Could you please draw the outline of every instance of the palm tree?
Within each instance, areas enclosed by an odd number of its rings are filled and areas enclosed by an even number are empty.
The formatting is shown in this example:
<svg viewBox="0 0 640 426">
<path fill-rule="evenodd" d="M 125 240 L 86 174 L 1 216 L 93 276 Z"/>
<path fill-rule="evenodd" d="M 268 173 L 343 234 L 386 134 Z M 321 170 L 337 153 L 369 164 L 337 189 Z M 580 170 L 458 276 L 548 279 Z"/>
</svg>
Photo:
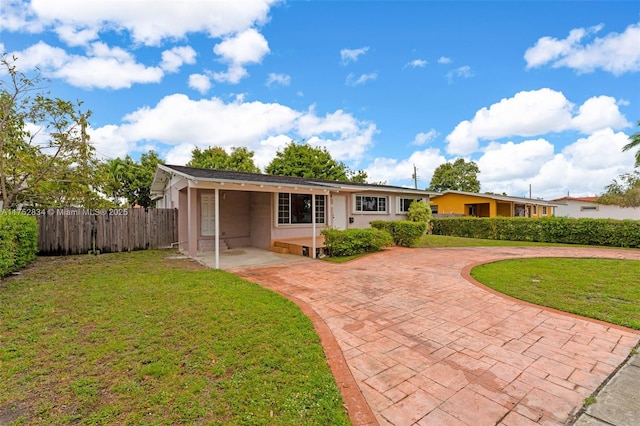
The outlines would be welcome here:
<svg viewBox="0 0 640 426">
<path fill-rule="evenodd" d="M 640 167 L 640 131 L 639 131 L 629 137 L 630 141 L 630 142 L 623 147 L 623 151 L 627 151 L 634 148 L 638 148 L 638 150 L 635 155 L 635 167 Z M 640 126 L 640 119 L 637 124 Z"/>
</svg>

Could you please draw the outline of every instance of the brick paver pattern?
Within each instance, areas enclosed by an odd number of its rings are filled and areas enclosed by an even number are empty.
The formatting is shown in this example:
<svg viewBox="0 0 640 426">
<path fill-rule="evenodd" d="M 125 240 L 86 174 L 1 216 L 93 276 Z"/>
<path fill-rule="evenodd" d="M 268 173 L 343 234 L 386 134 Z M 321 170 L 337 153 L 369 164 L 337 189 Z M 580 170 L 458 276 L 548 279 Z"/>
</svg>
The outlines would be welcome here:
<svg viewBox="0 0 640 426">
<path fill-rule="evenodd" d="M 497 247 L 493 248 L 391 249 L 344 264 L 334 264 L 321 261 L 247 269 L 234 271 L 250 280 L 306 302 L 326 322 L 341 348 L 350 370 L 380 425 L 473 425 L 563 425 L 580 409 L 585 399 L 623 362 L 640 338 L 637 332 L 556 312 L 497 295 L 471 283 L 460 274 L 463 268 L 471 264 L 509 258 L 549 256 L 570 257 L 603 257 L 640 259 L 640 252 L 610 249 L 529 247 Z"/>
</svg>

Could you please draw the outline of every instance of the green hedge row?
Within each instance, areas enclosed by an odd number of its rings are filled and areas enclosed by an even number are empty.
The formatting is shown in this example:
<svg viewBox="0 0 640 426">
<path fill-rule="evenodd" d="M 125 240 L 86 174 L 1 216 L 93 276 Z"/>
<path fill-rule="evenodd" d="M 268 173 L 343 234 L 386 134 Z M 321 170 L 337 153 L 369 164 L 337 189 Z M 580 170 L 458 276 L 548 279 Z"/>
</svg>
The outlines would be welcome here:
<svg viewBox="0 0 640 426">
<path fill-rule="evenodd" d="M 460 218 L 436 218 L 432 220 L 432 233 L 436 235 L 442 235 L 486 239 L 559 243 L 640 248 L 640 221 L 630 220 L 590 219 L 575 219 L 559 217 L 542 218 L 538 219 L 530 218 L 482 218 L 462 217 Z"/>
<path fill-rule="evenodd" d="M 399 246 L 408 247 L 413 247 L 426 231 L 427 226 L 427 222 L 416 222 L 404 220 L 388 221 L 377 220 L 369 223 L 373 228 L 378 229 L 385 230 L 391 234 L 394 243 Z"/>
<path fill-rule="evenodd" d="M 38 228 L 36 218 L 20 214 L 0 214 L 0 278 L 8 274 L 24 267 L 35 258 L 38 248 Z"/>
<path fill-rule="evenodd" d="M 349 256 L 358 254 L 378 251 L 387 246 L 392 245 L 392 240 L 391 236 L 388 232 L 371 228 L 363 229 L 356 228 L 347 230 L 326 229 L 321 232 L 325 237 L 325 246 L 329 256 Z"/>
</svg>

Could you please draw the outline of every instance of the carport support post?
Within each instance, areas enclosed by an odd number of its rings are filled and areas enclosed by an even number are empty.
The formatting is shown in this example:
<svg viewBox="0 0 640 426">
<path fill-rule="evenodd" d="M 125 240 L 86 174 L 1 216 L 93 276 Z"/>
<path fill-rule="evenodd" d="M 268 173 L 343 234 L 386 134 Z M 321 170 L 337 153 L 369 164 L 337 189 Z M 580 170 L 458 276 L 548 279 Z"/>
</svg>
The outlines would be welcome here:
<svg viewBox="0 0 640 426">
<path fill-rule="evenodd" d="M 219 227 L 220 222 L 219 211 L 220 211 L 219 206 L 219 189 L 215 188 L 214 204 L 214 208 L 215 214 L 214 212 L 215 222 L 215 269 L 220 269 L 220 237 L 219 239 L 220 233 L 220 225 Z"/>
<path fill-rule="evenodd" d="M 315 194 L 312 193 L 312 210 L 311 214 L 312 220 L 312 230 L 313 234 L 312 239 L 312 258 L 315 259 L 316 257 L 316 209 Z"/>
</svg>

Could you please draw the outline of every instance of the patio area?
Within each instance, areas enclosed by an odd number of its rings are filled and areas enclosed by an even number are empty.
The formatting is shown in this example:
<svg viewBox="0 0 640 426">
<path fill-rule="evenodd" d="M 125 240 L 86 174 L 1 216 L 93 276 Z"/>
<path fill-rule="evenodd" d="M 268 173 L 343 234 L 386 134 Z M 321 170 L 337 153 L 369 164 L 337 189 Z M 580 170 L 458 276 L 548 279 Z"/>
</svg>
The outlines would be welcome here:
<svg viewBox="0 0 640 426">
<path fill-rule="evenodd" d="M 225 250 L 220 252 L 220 269 L 227 270 L 237 268 L 250 268 L 260 266 L 264 266 L 305 262 L 311 262 L 315 261 L 309 257 L 294 254 L 284 253 L 278 253 L 271 251 L 250 247 L 244 247 L 242 248 L 236 248 Z M 215 252 L 200 252 L 196 260 L 202 264 L 210 268 L 215 268 Z"/>
</svg>

